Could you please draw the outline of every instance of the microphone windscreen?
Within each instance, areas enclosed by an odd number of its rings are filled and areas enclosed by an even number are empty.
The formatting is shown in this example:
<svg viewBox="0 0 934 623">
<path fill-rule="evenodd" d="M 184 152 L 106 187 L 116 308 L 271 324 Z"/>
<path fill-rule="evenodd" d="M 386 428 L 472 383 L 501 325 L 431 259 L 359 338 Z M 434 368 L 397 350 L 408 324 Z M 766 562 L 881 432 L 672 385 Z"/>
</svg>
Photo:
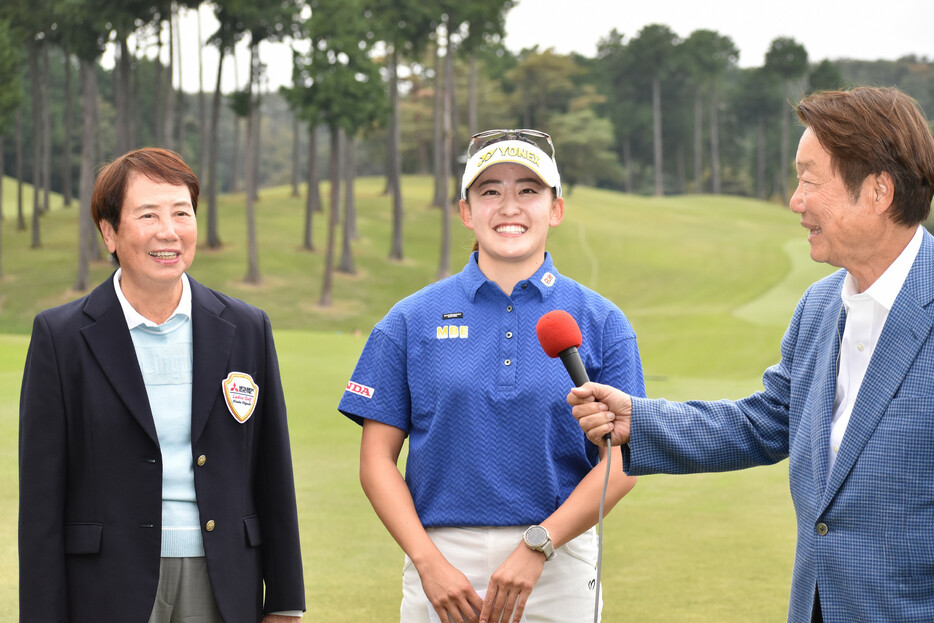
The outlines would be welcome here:
<svg viewBox="0 0 934 623">
<path fill-rule="evenodd" d="M 580 347 L 582 339 L 580 328 L 572 316 L 564 310 L 553 310 L 543 315 L 539 320 L 536 327 L 538 338 L 543 349 L 549 357 L 556 358 L 563 351 L 572 347 Z"/>
</svg>

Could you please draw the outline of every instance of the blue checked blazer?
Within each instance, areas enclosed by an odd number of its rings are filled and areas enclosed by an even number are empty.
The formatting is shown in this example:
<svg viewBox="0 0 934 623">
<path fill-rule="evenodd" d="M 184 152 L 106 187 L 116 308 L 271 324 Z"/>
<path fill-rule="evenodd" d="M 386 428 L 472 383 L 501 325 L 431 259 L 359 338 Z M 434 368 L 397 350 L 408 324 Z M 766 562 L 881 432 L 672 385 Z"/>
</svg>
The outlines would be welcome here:
<svg viewBox="0 0 934 623">
<path fill-rule="evenodd" d="M 764 372 L 764 390 L 739 401 L 673 403 L 663 400 L 633 399 L 632 435 L 628 448 L 624 448 L 624 467 L 629 474 L 680 473 L 734 470 L 789 459 L 790 488 L 797 519 L 797 542 L 788 616 L 789 622 L 809 622 L 816 586 L 819 591 L 824 621 L 829 623 L 934 621 L 934 314 L 934 238 L 926 231 L 919 254 L 890 312 L 862 384 L 833 470 L 828 473 L 828 449 L 840 338 L 845 321 L 840 294 L 845 273 L 843 269 L 811 286 L 800 301 L 781 344 L 781 362 Z"/>
</svg>

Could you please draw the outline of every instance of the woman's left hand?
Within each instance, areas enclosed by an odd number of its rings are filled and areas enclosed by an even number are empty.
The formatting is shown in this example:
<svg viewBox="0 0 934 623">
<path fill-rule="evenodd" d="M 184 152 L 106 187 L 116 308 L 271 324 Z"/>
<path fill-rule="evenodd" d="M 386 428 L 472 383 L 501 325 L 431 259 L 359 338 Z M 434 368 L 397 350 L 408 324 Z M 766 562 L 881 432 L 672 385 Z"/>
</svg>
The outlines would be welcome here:
<svg viewBox="0 0 934 623">
<path fill-rule="evenodd" d="M 521 542 L 518 546 L 491 576 L 480 615 L 480 623 L 488 623 L 492 621 L 499 621 L 503 613 L 513 613 L 512 619 L 504 619 L 504 622 L 518 623 L 522 617 L 528 599 L 543 571 L 545 563 L 545 557 L 543 553 L 531 549 Z"/>
</svg>

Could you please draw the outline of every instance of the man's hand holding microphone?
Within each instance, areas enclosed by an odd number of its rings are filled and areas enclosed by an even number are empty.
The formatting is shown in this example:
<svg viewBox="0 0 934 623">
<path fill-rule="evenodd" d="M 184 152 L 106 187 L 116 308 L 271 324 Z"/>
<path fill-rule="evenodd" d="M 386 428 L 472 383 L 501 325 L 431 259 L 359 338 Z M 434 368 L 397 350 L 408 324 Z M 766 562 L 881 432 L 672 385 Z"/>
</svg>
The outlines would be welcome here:
<svg viewBox="0 0 934 623">
<path fill-rule="evenodd" d="M 572 388 L 566 400 L 572 407 L 572 414 L 590 441 L 598 445 L 603 445 L 602 438 L 609 433 L 611 442 L 615 447 L 628 443 L 630 436 L 632 401 L 630 396 L 610 386 L 592 382 L 588 382 L 579 387 Z"/>
</svg>

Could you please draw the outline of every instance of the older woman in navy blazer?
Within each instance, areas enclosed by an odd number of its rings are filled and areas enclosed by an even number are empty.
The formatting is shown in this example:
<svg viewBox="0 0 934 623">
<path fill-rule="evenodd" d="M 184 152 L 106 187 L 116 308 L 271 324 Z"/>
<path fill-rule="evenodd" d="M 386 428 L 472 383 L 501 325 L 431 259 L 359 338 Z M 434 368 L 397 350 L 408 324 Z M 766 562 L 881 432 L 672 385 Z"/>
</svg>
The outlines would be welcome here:
<svg viewBox="0 0 934 623">
<path fill-rule="evenodd" d="M 191 367 L 190 468 L 196 502 L 195 531 L 200 532 L 209 586 L 202 597 L 214 614 L 197 620 L 240 622 L 299 620 L 304 607 L 302 568 L 285 404 L 269 320 L 263 311 L 204 287 L 183 274 L 193 257 L 196 234 L 197 179 L 175 153 L 146 148 L 124 155 L 99 175 L 92 213 L 122 269 L 117 280 L 111 277 L 85 297 L 37 315 L 25 366 L 20 409 L 20 620 L 24 622 L 155 621 L 163 547 L 163 480 L 165 465 L 155 411 L 160 411 L 160 395 L 147 389 L 123 300 L 143 317 L 162 324 L 190 295 Z M 242 395 L 228 379 L 251 385 L 250 392 Z"/>
</svg>

